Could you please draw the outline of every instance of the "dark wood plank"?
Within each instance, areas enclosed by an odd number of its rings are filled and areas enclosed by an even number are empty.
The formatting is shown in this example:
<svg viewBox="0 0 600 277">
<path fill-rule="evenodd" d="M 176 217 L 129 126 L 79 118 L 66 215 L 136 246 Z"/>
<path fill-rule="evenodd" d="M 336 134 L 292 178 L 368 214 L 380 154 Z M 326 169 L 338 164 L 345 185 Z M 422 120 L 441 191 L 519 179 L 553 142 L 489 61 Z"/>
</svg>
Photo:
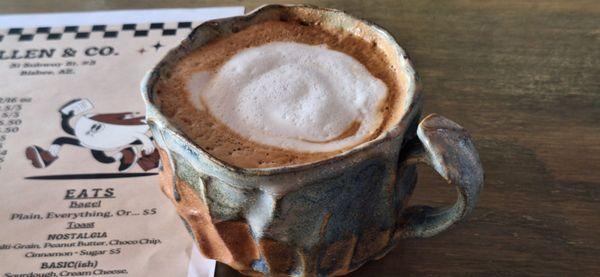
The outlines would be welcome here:
<svg viewBox="0 0 600 277">
<path fill-rule="evenodd" d="M 381 260 L 369 263 L 351 275 L 358 276 L 431 275 L 596 275 L 600 273 L 600 130 L 600 1 L 412 1 L 323 1 L 296 1 L 343 9 L 360 17 L 366 18 L 387 28 L 410 53 L 422 78 L 426 94 L 425 111 L 439 113 L 461 124 L 470 131 L 480 152 L 486 173 L 486 185 L 477 209 L 467 221 L 449 231 L 430 239 L 405 241 Z M 163 7 L 187 7 L 221 5 L 244 5 L 251 9 L 264 1 L 37 1 L 3 0 L 0 4 L 0 13 Z M 433 204 L 449 203 L 454 197 L 453 190 L 429 169 L 420 167 L 420 179 L 414 202 Z M 217 276 L 236 276 L 235 272 L 220 264 Z"/>
</svg>

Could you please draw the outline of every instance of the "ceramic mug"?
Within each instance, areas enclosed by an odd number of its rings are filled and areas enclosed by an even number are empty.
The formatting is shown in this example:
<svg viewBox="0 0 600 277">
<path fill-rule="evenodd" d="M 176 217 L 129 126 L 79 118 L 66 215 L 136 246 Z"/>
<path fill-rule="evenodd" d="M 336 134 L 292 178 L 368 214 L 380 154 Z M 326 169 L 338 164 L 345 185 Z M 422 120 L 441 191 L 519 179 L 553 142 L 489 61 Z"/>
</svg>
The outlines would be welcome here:
<svg viewBox="0 0 600 277">
<path fill-rule="evenodd" d="M 400 239 L 429 237 L 446 229 L 463 218 L 473 209 L 483 185 L 483 171 L 478 155 L 468 134 L 457 124 L 439 115 L 430 115 L 419 121 L 422 102 L 416 75 L 408 57 L 388 32 L 379 27 L 336 10 L 297 5 L 266 5 L 247 15 L 205 22 L 195 29 L 181 45 L 172 50 L 146 77 L 141 87 L 147 110 L 147 119 L 160 152 L 163 166 L 160 175 L 161 188 L 175 206 L 202 253 L 207 257 L 226 264 L 247 275 L 287 275 L 302 276 L 341 275 L 356 269 L 366 262 L 381 257 L 391 250 Z M 285 18 L 298 18 L 308 23 L 319 22 L 324 28 L 341 29 L 377 43 L 386 53 L 398 74 L 407 84 L 396 121 L 377 138 L 336 156 L 313 163 L 272 168 L 248 169 L 225 164 L 193 143 L 165 117 L 154 103 L 154 86 L 159 78 L 168 72 L 175 62 L 210 41 L 265 20 L 281 20 Z M 429 165 L 458 190 L 458 199 L 454 205 L 441 208 L 406 205 L 417 180 L 415 166 L 418 162 Z"/>
</svg>

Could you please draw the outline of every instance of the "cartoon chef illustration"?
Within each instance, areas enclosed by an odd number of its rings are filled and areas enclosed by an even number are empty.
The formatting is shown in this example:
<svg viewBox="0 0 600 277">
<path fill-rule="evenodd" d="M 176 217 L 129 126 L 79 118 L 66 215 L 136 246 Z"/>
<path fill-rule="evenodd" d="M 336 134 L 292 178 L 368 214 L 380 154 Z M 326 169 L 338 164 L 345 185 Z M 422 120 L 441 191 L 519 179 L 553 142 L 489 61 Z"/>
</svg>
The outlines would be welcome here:
<svg viewBox="0 0 600 277">
<path fill-rule="evenodd" d="M 65 145 L 81 147 L 89 149 L 94 159 L 101 163 L 109 164 L 119 162 L 118 171 L 123 172 L 133 167 L 136 163 L 145 171 L 158 168 L 160 161 L 158 152 L 155 148 L 151 137 L 148 133 L 149 129 L 144 120 L 144 116 L 135 116 L 132 112 L 96 114 L 90 112 L 94 107 L 88 99 L 75 99 L 62 106 L 59 110 L 62 118 L 61 125 L 63 130 L 70 135 L 56 138 L 47 150 L 37 145 L 27 147 L 25 152 L 26 156 L 36 168 L 44 168 L 49 166 L 58 159 L 61 148 Z"/>
</svg>

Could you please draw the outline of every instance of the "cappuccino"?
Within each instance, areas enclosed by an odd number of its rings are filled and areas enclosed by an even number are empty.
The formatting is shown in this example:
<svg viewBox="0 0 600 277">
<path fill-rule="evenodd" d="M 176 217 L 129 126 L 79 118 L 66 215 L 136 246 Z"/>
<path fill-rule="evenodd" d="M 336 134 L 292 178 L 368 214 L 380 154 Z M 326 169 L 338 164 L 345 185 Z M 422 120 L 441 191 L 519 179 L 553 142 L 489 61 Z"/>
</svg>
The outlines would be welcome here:
<svg viewBox="0 0 600 277">
<path fill-rule="evenodd" d="M 398 97 L 401 85 L 382 51 L 374 44 L 348 33 L 325 31 L 317 25 L 307 25 L 292 21 L 268 21 L 257 24 L 205 45 L 179 60 L 156 85 L 157 103 L 163 113 L 196 144 L 217 158 L 231 165 L 248 168 L 274 167 L 313 162 L 334 156 L 375 138 L 381 133 Z"/>
</svg>

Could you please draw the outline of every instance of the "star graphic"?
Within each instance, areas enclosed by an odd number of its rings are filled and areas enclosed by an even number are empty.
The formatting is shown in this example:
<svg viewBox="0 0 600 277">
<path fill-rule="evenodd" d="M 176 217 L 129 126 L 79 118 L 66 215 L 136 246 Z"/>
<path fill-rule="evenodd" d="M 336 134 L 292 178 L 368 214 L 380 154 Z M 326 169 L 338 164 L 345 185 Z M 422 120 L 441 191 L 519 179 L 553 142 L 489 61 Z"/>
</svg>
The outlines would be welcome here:
<svg viewBox="0 0 600 277">
<path fill-rule="evenodd" d="M 141 54 L 142 54 L 147 51 L 143 48 L 142 48 L 137 51 Z"/>
<path fill-rule="evenodd" d="M 161 42 L 158 42 L 155 44 L 151 46 L 153 47 L 157 50 L 156 51 L 160 50 L 158 49 L 162 47 L 165 46 L 159 43 Z"/>
</svg>

